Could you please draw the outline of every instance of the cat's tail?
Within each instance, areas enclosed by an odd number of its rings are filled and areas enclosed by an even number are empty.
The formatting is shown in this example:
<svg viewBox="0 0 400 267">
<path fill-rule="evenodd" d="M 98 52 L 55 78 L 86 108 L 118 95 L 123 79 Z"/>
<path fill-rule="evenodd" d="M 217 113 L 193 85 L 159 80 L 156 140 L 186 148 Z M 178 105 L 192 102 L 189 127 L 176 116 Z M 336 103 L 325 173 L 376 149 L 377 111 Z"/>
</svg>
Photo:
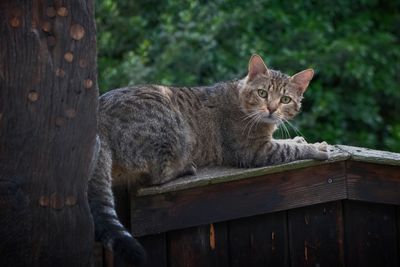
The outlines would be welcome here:
<svg viewBox="0 0 400 267">
<path fill-rule="evenodd" d="M 97 138 L 98 155 L 96 160 L 94 160 L 93 166 L 94 166 L 88 186 L 88 195 L 89 203 L 94 222 L 96 240 L 101 241 L 104 246 L 109 249 L 112 250 L 115 256 L 123 259 L 127 264 L 132 265 L 139 266 L 145 262 L 146 254 L 143 248 L 140 244 L 128 231 L 120 222 L 115 211 L 114 200 L 111 185 L 111 151 L 102 145 L 100 149 L 100 140 Z"/>
</svg>

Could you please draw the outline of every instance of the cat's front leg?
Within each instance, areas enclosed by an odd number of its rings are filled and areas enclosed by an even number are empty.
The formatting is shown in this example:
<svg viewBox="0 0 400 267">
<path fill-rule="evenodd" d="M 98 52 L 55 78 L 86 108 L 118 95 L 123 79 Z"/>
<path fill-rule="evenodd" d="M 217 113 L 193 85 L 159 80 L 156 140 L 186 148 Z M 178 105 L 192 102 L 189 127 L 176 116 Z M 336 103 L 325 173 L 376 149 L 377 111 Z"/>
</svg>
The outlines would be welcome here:
<svg viewBox="0 0 400 267">
<path fill-rule="evenodd" d="M 305 144 L 309 143 L 305 140 L 305 138 L 301 136 L 297 136 L 292 139 L 275 139 L 276 142 L 291 142 L 301 144 Z"/>
<path fill-rule="evenodd" d="M 292 139 L 292 140 L 297 143 L 301 144 L 305 144 L 309 143 L 305 140 L 305 138 L 301 136 L 297 136 Z"/>
<path fill-rule="evenodd" d="M 253 162 L 255 166 L 264 166 L 285 163 L 297 160 L 310 159 L 321 160 L 325 160 L 329 159 L 328 146 L 327 142 L 312 144 L 297 143 L 292 141 L 278 140 L 272 140 L 264 144 L 264 146 L 258 149 L 254 156 Z"/>
</svg>

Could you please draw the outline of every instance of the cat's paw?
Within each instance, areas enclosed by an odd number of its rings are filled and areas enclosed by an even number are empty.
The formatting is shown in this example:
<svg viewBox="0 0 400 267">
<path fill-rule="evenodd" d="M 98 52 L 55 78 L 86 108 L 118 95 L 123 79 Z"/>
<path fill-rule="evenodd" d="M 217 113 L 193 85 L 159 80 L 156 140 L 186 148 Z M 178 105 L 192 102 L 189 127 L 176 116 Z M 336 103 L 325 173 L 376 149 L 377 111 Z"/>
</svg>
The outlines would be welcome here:
<svg viewBox="0 0 400 267">
<path fill-rule="evenodd" d="M 293 138 L 293 141 L 299 144 L 307 144 L 307 141 L 303 138 L 305 137 L 299 136 L 297 136 Z"/>
<path fill-rule="evenodd" d="M 328 143 L 324 141 L 322 142 L 318 142 L 313 144 L 315 148 L 316 147 L 319 151 L 322 151 L 327 152 L 329 147 Z"/>
<path fill-rule="evenodd" d="M 321 151 L 317 151 L 315 155 L 314 159 L 324 161 L 322 160 L 327 160 L 331 157 L 330 156 L 329 152 Z"/>
<path fill-rule="evenodd" d="M 312 144 L 313 146 L 316 150 L 314 159 L 319 160 L 326 160 L 330 158 L 329 149 L 329 144 L 324 141 L 322 142 L 320 142 Z"/>
<path fill-rule="evenodd" d="M 193 162 L 187 166 L 186 167 L 183 171 L 178 174 L 177 177 L 179 177 L 191 175 L 196 175 L 197 171 L 197 167 L 195 163 Z"/>
</svg>

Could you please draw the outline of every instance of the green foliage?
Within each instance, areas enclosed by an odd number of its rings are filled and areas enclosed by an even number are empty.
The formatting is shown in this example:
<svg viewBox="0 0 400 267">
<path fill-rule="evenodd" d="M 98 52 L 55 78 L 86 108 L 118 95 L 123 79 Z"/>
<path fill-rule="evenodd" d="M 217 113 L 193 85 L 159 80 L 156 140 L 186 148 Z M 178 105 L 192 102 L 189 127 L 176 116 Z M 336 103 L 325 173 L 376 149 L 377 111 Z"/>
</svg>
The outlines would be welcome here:
<svg viewBox="0 0 400 267">
<path fill-rule="evenodd" d="M 316 69 L 316 75 L 306 95 L 302 112 L 293 123 L 309 141 L 326 140 L 331 143 L 342 143 L 400 152 L 400 2 L 371 0 L 350 1 L 344 0 L 330 2 L 309 0 L 300 2 L 271 0 L 161 1 L 149 0 L 97 1 L 98 49 L 99 84 L 101 92 L 130 84 L 150 83 L 184 85 L 202 85 L 245 76 L 247 69 L 247 62 L 252 53 L 259 53 L 270 67 L 292 74 L 309 67 Z"/>
</svg>

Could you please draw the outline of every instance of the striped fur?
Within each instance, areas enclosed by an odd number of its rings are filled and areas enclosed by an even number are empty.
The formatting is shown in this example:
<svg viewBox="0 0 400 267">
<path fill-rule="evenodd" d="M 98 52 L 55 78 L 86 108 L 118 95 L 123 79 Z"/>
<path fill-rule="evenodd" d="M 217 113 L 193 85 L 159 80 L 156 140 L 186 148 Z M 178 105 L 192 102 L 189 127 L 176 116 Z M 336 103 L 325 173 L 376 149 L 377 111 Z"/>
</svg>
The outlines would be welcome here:
<svg viewBox="0 0 400 267">
<path fill-rule="evenodd" d="M 95 223 L 96 235 L 106 246 L 120 254 L 127 262 L 137 264 L 143 261 L 144 252 L 139 244 L 120 223 L 115 212 L 111 185 L 128 179 L 132 186 L 140 186 L 146 184 L 162 184 L 182 175 L 194 174 L 199 166 L 221 165 L 245 167 L 255 167 L 288 162 L 300 159 L 327 160 L 326 144 L 308 144 L 301 138 L 286 140 L 274 140 L 272 136 L 277 124 L 294 117 L 300 110 L 302 97 L 313 74 L 312 70 L 306 70 L 291 77 L 278 71 L 269 70 L 258 56 L 253 56 L 249 64 L 249 74 L 241 80 L 219 83 L 211 86 L 182 88 L 151 85 L 139 86 L 114 90 L 107 93 L 100 98 L 99 119 L 99 135 L 101 144 L 97 163 L 89 183 L 89 199 Z M 268 97 L 264 98 L 260 97 L 260 90 L 267 90 Z M 282 96 L 290 97 L 290 103 L 282 104 Z"/>
</svg>

